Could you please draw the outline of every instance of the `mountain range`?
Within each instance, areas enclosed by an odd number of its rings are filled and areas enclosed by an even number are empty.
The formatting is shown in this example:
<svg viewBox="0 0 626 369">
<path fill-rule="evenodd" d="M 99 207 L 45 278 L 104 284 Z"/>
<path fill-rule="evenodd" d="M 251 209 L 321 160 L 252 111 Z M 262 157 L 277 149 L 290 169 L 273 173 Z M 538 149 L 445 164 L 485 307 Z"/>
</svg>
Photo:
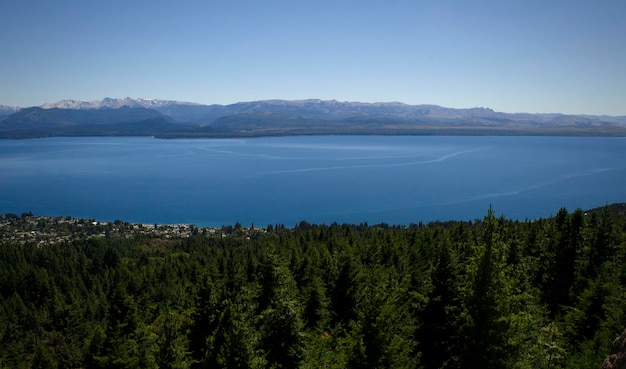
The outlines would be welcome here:
<svg viewBox="0 0 626 369">
<path fill-rule="evenodd" d="M 626 136 L 626 117 L 554 114 L 508 113 L 497 112 L 487 108 L 452 109 L 435 105 L 410 105 L 398 102 L 378 103 L 346 102 L 319 100 L 269 100 L 237 103 L 228 105 L 207 105 L 169 100 L 130 98 L 118 99 L 106 98 L 101 100 L 91 101 L 65 100 L 36 107 L 20 108 L 0 105 L 0 137 L 11 138 L 100 135 L 111 136 L 146 135 L 165 138 L 182 137 L 243 137 L 318 134 L 419 134 L 442 135 L 568 135 L 591 136 Z"/>
</svg>

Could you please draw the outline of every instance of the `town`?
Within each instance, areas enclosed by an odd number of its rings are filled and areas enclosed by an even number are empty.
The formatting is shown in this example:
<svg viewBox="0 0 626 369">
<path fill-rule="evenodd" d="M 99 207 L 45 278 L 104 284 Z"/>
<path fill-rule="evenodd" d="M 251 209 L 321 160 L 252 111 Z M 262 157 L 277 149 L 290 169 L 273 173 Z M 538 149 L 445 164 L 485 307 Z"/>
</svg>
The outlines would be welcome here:
<svg viewBox="0 0 626 369">
<path fill-rule="evenodd" d="M 249 238 L 253 235 L 267 232 L 262 228 L 245 228 L 238 222 L 235 226 L 211 227 L 197 227 L 192 224 L 134 224 L 118 220 L 111 222 L 104 222 L 91 219 L 84 219 L 67 216 L 36 216 L 31 213 L 24 213 L 20 215 L 12 214 L 0 215 L 0 242 L 9 242 L 21 244 L 32 243 L 42 246 L 46 245 L 96 237 L 111 238 L 122 238 L 129 239 L 139 237 L 151 237 L 171 239 L 179 239 L 197 235 L 222 238 L 233 237 Z"/>
</svg>

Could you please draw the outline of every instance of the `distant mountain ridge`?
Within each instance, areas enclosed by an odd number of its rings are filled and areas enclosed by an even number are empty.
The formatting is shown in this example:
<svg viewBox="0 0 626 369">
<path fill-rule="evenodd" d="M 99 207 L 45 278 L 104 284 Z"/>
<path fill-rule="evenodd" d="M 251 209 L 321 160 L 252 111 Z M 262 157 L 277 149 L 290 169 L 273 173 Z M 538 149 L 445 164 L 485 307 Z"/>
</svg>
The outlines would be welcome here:
<svg viewBox="0 0 626 369">
<path fill-rule="evenodd" d="M 47 103 L 42 105 L 41 108 L 48 109 L 56 108 L 63 109 L 85 110 L 94 109 L 118 109 L 122 107 L 154 109 L 161 113 L 169 116 L 179 122 L 188 122 L 197 123 L 202 120 L 203 115 L 207 115 L 211 116 L 212 107 L 208 105 L 204 105 L 190 102 L 184 102 L 168 100 L 141 98 L 110 98 L 108 97 L 101 100 L 88 101 L 70 100 L 62 100 L 55 103 Z"/>
<path fill-rule="evenodd" d="M 93 101 L 63 100 L 36 107 L 22 109 L 0 106 L 0 137 L 22 136 L 75 135 L 78 130 L 83 135 L 89 133 L 89 126 L 100 125 L 94 132 L 100 135 L 108 135 L 103 126 L 114 124 L 136 124 L 142 121 L 140 133 L 129 129 L 121 130 L 129 134 L 147 134 L 172 137 L 217 137 L 318 134 L 433 134 L 562 135 L 626 136 L 626 117 L 554 114 L 508 113 L 497 112 L 488 108 L 453 109 L 434 105 L 410 105 L 398 102 L 370 103 L 312 99 L 304 100 L 268 100 L 238 103 L 227 105 L 207 105 L 169 100 L 134 98 L 127 97 L 121 99 L 109 98 Z M 158 122 L 152 131 L 145 121 Z"/>
<path fill-rule="evenodd" d="M 4 105 L 0 105 L 0 116 L 9 115 L 9 114 L 13 114 L 19 111 L 21 109 L 18 107 L 8 106 Z"/>
<path fill-rule="evenodd" d="M 23 122 L 27 121 L 48 124 L 62 124 L 73 123 L 92 124 L 117 123 L 159 117 L 169 120 L 173 119 L 153 109 L 123 106 L 115 109 L 69 109 L 51 108 L 47 109 L 36 107 L 22 109 L 11 115 L 6 121 L 10 122 L 14 121 Z"/>
<path fill-rule="evenodd" d="M 97 109 L 106 108 L 115 109 L 123 107 L 138 108 L 136 107 L 149 108 L 155 108 L 175 104 L 180 104 L 197 105 L 199 104 L 187 103 L 183 103 L 175 101 L 155 99 L 137 98 L 132 98 L 128 97 L 120 99 L 107 97 L 101 100 L 88 101 L 72 100 L 71 99 L 59 101 L 55 103 L 47 103 L 42 105 L 41 108 L 48 109 L 52 108 L 69 109 Z"/>
</svg>

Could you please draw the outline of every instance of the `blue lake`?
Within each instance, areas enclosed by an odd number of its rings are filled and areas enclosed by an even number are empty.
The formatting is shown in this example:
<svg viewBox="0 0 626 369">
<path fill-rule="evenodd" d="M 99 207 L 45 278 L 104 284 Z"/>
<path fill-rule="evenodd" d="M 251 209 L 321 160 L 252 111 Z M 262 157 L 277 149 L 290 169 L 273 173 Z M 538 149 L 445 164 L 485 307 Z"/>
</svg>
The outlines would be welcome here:
<svg viewBox="0 0 626 369">
<path fill-rule="evenodd" d="M 240 222 L 245 226 L 275 224 L 295 225 L 302 220 L 314 223 L 374 223 L 406 224 L 436 220 L 471 220 L 483 217 L 491 205 L 496 214 L 516 219 L 545 217 L 555 214 L 560 207 L 585 209 L 626 200 L 626 138 L 522 137 L 337 136 L 292 137 L 240 139 L 196 139 L 164 140 L 149 138 L 55 138 L 24 140 L 0 140 L 0 213 L 21 213 L 31 211 L 36 215 L 63 215 L 108 221 L 119 219 L 139 223 L 191 223 L 201 226 L 218 226 Z"/>
</svg>

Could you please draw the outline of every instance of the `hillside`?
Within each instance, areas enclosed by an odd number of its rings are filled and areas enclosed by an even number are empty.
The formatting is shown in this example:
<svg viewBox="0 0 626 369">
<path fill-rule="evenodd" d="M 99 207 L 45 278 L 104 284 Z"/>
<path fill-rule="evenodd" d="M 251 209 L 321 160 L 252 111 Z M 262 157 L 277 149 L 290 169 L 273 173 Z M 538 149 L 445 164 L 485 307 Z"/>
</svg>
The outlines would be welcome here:
<svg viewBox="0 0 626 369">
<path fill-rule="evenodd" d="M 0 216 L 0 365 L 7 368 L 206 368 L 458 368 L 599 368 L 610 349 L 611 343 L 625 328 L 626 218 L 607 207 L 593 213 L 559 210 L 553 218 L 519 222 L 496 216 L 491 211 L 475 222 L 438 222 L 406 226 L 333 224 L 319 225 L 302 222 L 292 228 L 274 224 L 263 228 L 245 228 L 238 224 L 216 228 L 197 228 L 191 225 L 141 225 L 117 221 L 108 223 L 68 217 L 42 217 L 29 214 Z"/>
</svg>

